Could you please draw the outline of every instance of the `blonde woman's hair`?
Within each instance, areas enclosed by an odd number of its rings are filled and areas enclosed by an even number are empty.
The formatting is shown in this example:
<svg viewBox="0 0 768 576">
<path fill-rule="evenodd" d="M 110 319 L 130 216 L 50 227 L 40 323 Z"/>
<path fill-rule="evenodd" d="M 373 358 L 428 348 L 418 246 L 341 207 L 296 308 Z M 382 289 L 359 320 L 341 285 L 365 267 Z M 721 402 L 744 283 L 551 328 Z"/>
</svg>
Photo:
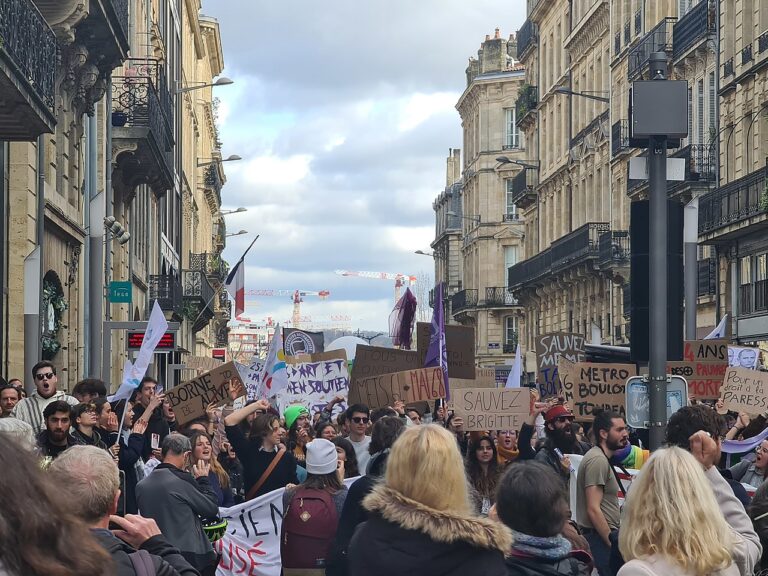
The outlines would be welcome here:
<svg viewBox="0 0 768 576">
<path fill-rule="evenodd" d="M 657 450 L 643 467 L 628 493 L 619 534 L 619 550 L 626 561 L 658 554 L 677 564 L 684 570 L 699 574 L 708 574 L 724 568 L 731 564 L 734 541 L 733 534 L 718 505 L 711 486 L 700 464 L 689 452 L 677 447 Z"/>
<path fill-rule="evenodd" d="M 468 486 L 462 458 L 454 435 L 442 427 L 435 425 L 423 425 L 406 428 L 394 443 L 387 461 L 385 480 L 386 486 L 413 500 L 439 511 L 453 510 L 459 513 L 471 514 Z"/>
</svg>

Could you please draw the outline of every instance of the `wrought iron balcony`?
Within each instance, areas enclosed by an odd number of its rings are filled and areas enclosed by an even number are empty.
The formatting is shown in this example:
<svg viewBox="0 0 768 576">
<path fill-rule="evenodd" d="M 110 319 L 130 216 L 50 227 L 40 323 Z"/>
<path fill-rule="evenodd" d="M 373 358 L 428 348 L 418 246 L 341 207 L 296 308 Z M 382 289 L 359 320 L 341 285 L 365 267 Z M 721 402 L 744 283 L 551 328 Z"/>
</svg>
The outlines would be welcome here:
<svg viewBox="0 0 768 576">
<path fill-rule="evenodd" d="M 181 320 L 182 304 L 182 287 L 179 280 L 176 276 L 169 274 L 164 275 L 151 275 L 149 281 L 149 293 L 150 311 L 154 301 L 157 301 L 160 307 L 164 312 L 169 313 L 177 320 Z"/>
<path fill-rule="evenodd" d="M 734 74 L 734 63 L 733 58 L 728 59 L 723 65 L 723 74 L 725 78 Z"/>
<path fill-rule="evenodd" d="M 477 307 L 478 303 L 478 291 L 475 289 L 465 289 L 455 294 L 451 297 L 452 309 L 454 315 L 455 315 L 463 311 Z"/>
<path fill-rule="evenodd" d="M 198 332 L 204 328 L 215 315 L 214 302 L 215 293 L 204 272 L 200 270 L 186 270 L 182 272 L 183 276 L 183 289 L 184 309 L 186 318 L 192 323 L 192 332 Z"/>
<path fill-rule="evenodd" d="M 698 275 L 698 296 L 707 296 L 716 294 L 717 259 L 713 257 L 702 259 L 697 261 Z"/>
<path fill-rule="evenodd" d="M 219 163 L 217 162 L 206 167 L 205 172 L 204 182 L 206 190 L 215 193 L 215 202 L 217 206 L 221 206 L 221 190 L 223 186 L 219 170 Z"/>
<path fill-rule="evenodd" d="M 229 342 L 228 343 L 229 328 L 227 325 L 227 320 L 222 319 L 218 320 L 214 320 L 213 328 L 215 336 L 214 338 L 215 346 L 218 347 L 227 347 Z"/>
<path fill-rule="evenodd" d="M 677 60 L 684 55 L 697 43 L 716 33 L 715 7 L 712 0 L 701 0 L 676 22 L 673 29 L 673 60 Z"/>
<path fill-rule="evenodd" d="M 564 269 L 587 259 L 598 257 L 599 237 L 602 233 L 610 231 L 610 225 L 606 223 L 587 223 L 567 235 L 551 243 L 551 266 L 553 272 Z"/>
<path fill-rule="evenodd" d="M 131 184 L 148 183 L 156 189 L 164 190 L 173 187 L 173 111 L 170 94 L 162 67 L 157 60 L 130 59 L 126 64 L 123 76 L 114 77 L 112 87 L 112 110 L 113 139 L 119 153 L 121 145 L 129 149 L 118 156 L 118 165 L 123 168 L 123 175 Z"/>
<path fill-rule="evenodd" d="M 760 54 L 768 49 L 768 30 L 759 36 L 757 40 L 758 50 L 758 54 Z"/>
<path fill-rule="evenodd" d="M 19 141 L 32 141 L 43 133 L 53 133 L 56 122 L 55 108 L 55 83 L 58 55 L 55 35 L 31 0 L 0 0 L 0 97 L 2 101 L 0 108 L 0 140 Z"/>
<path fill-rule="evenodd" d="M 516 213 L 511 213 L 503 214 L 502 217 L 502 221 L 505 222 L 519 222 L 520 220 L 520 216 L 519 214 L 515 212 Z"/>
<path fill-rule="evenodd" d="M 745 285 L 739 286 L 738 313 L 739 316 L 746 316 L 756 314 L 765 314 L 768 310 L 768 280 L 761 280 Z"/>
<path fill-rule="evenodd" d="M 742 49 L 741 54 L 741 65 L 745 65 L 752 61 L 753 61 L 753 53 L 752 44 L 749 44 Z"/>
<path fill-rule="evenodd" d="M 189 262 L 190 269 L 203 271 L 209 278 L 217 282 L 223 281 L 226 277 L 226 272 L 225 263 L 219 254 L 213 253 L 190 253 Z"/>
<path fill-rule="evenodd" d="M 673 28 L 676 18 L 667 17 L 663 19 L 650 31 L 630 50 L 628 61 L 628 79 L 633 80 L 638 79 L 647 65 L 650 54 L 654 52 L 666 52 L 671 55 L 673 48 Z"/>
<path fill-rule="evenodd" d="M 522 124 L 527 115 L 535 110 L 538 104 L 538 91 L 537 86 L 525 85 L 519 91 L 516 103 L 516 120 L 518 125 Z"/>
<path fill-rule="evenodd" d="M 685 159 L 685 169 L 686 181 L 702 181 L 713 182 L 716 180 L 717 156 L 712 147 L 705 145 L 689 145 L 672 154 L 672 157 Z"/>
<path fill-rule="evenodd" d="M 218 316 L 226 320 L 231 319 L 232 313 L 232 303 L 226 290 L 221 287 L 215 300 L 215 311 Z"/>
<path fill-rule="evenodd" d="M 517 58 L 521 60 L 528 49 L 535 45 L 537 40 L 537 26 L 529 20 L 526 20 L 522 26 L 518 31 L 517 36 Z"/>
<path fill-rule="evenodd" d="M 551 253 L 550 249 L 546 249 L 538 254 L 513 266 L 509 267 L 508 272 L 508 286 L 510 290 L 519 289 L 544 277 L 550 273 L 551 269 Z"/>
<path fill-rule="evenodd" d="M 625 151 L 629 151 L 629 125 L 628 120 L 619 120 L 612 125 L 611 134 L 611 143 L 612 155 L 615 156 Z"/>
<path fill-rule="evenodd" d="M 620 266 L 629 266 L 630 250 L 630 239 L 629 232 L 625 230 L 617 230 L 603 233 L 599 236 L 598 259 L 598 266 L 605 269 Z"/>
<path fill-rule="evenodd" d="M 519 208 L 524 209 L 535 203 L 536 197 L 535 186 L 537 182 L 536 171 L 531 169 L 523 169 L 512 178 L 511 187 L 511 201 Z"/>
<path fill-rule="evenodd" d="M 704 195 L 700 198 L 699 217 L 699 234 L 706 234 L 727 226 L 741 222 L 766 212 L 766 170 L 762 168 L 756 171 Z"/>
<path fill-rule="evenodd" d="M 485 307 L 500 307 L 517 306 L 519 305 L 517 300 L 507 287 L 487 287 L 485 290 Z"/>
</svg>

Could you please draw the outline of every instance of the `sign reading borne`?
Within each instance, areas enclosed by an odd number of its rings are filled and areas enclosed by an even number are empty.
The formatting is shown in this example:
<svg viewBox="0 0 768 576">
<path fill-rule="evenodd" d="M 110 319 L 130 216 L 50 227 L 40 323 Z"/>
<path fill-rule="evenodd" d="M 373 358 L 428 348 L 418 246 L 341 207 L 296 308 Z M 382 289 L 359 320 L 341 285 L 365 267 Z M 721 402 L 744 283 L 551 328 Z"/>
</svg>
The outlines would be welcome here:
<svg viewBox="0 0 768 576">
<path fill-rule="evenodd" d="M 178 424 L 182 425 L 194 419 L 205 415 L 206 408 L 211 402 L 220 403 L 228 399 L 228 382 L 233 381 L 244 387 L 234 362 L 228 362 L 189 381 L 181 384 L 167 391 L 166 396 L 176 416 Z"/>
</svg>

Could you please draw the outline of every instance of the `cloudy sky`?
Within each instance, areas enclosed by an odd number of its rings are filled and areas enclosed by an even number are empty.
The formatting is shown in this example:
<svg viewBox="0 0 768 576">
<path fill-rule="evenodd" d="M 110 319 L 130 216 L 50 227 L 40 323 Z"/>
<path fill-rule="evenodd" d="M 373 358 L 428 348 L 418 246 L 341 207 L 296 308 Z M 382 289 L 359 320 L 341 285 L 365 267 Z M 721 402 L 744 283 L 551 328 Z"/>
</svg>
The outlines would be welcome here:
<svg viewBox="0 0 768 576">
<path fill-rule="evenodd" d="M 248 212 L 227 216 L 228 231 L 247 230 L 250 234 L 229 238 L 225 256 L 233 264 L 257 233 L 261 237 L 246 258 L 246 289 L 330 290 L 329 299 L 307 298 L 301 311 L 317 322 L 329 321 L 332 316 L 348 316 L 353 329 L 384 330 L 393 304 L 393 282 L 336 276 L 337 269 L 433 275 L 433 259 L 414 254 L 414 250 L 428 250 L 434 235 L 433 199 L 445 186 L 445 162 L 449 148 L 461 147 L 461 126 L 455 104 L 465 87 L 465 67 L 487 34 L 499 27 L 506 37 L 524 22 L 525 4 L 522 0 L 333 0 L 322 3 L 292 0 L 204 0 L 202 11 L 220 21 L 227 76 L 236 83 L 215 90 L 221 101 L 223 155 L 238 154 L 245 160 L 225 164 L 228 181 L 223 191 L 224 208 L 247 207 Z M 269 316 L 283 323 L 291 317 L 292 305 L 287 297 L 259 297 L 247 302 L 247 315 L 257 322 Z"/>
</svg>

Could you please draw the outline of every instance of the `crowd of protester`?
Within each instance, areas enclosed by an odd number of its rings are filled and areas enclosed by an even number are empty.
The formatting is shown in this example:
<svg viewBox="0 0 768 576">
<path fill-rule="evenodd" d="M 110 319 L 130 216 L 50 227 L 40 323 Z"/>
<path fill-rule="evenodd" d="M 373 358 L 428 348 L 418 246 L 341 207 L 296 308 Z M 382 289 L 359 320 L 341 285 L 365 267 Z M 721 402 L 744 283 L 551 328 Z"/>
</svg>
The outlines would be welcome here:
<svg viewBox="0 0 768 576">
<path fill-rule="evenodd" d="M 720 454 L 723 440 L 755 438 L 768 427 L 768 415 L 726 414 L 721 404 L 684 406 L 668 421 L 666 446 L 650 455 L 619 413 L 596 409 L 590 423 L 576 423 L 567 403 L 557 397 L 542 402 L 532 390 L 531 413 L 517 430 L 464 431 L 464 422 L 441 400 L 433 406 L 395 404 L 374 410 L 356 403 L 342 411 L 340 396 L 315 415 L 295 404 L 280 414 L 266 399 L 233 407 L 240 390 L 232 390 L 229 405 L 208 407 L 205 416 L 180 425 L 154 378 L 144 377 L 132 399 L 111 405 L 103 382 L 91 378 L 77 383 L 70 395 L 59 390 L 55 366 L 43 361 L 34 367 L 35 392 L 26 397 L 19 382 L 0 386 L 0 461 L 7 489 L 0 492 L 0 574 L 12 576 L 118 574 L 215 575 L 218 559 L 212 543 L 227 528 L 218 511 L 284 488 L 280 544 L 283 575 L 371 576 L 386 575 L 572 576 L 753 575 L 768 569 L 762 546 L 768 543 L 768 440 L 736 462 Z M 641 468 L 631 475 L 624 468 Z"/>
</svg>

